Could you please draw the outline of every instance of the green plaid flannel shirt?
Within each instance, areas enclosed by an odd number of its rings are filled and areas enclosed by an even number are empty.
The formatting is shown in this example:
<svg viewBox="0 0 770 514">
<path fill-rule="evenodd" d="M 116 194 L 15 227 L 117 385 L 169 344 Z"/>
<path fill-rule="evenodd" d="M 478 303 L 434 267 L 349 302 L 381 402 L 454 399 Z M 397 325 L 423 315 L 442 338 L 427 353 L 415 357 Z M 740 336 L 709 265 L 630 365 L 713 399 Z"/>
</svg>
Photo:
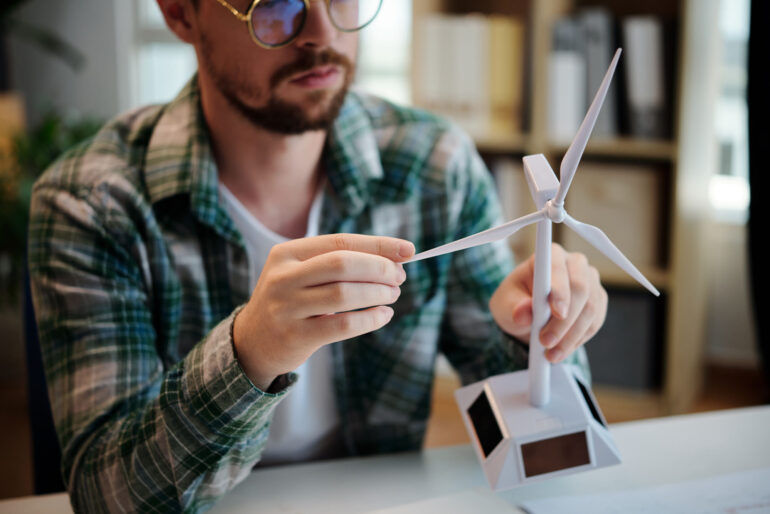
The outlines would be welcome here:
<svg viewBox="0 0 770 514">
<path fill-rule="evenodd" d="M 219 202 L 217 171 L 199 101 L 195 78 L 170 104 L 137 109 L 107 124 L 94 138 L 67 153 L 40 178 L 34 187 L 29 234 L 29 261 L 34 301 L 52 408 L 63 455 L 62 472 L 76 511 L 199 511 L 208 507 L 249 473 L 265 446 L 272 409 L 301 377 L 289 373 L 275 394 L 259 390 L 245 376 L 234 355 L 231 332 L 234 313 L 249 298 L 247 258 L 243 240 Z M 406 265 L 407 276 L 391 322 L 379 331 L 333 345 L 334 381 L 345 444 L 351 455 L 419 449 L 425 433 L 437 352 L 445 354 L 465 383 L 527 366 L 527 347 L 501 334 L 488 311 L 488 299 L 513 266 L 507 244 L 501 242 Z M 450 124 L 426 112 L 400 107 L 351 91 L 328 137 L 322 157 L 328 175 L 319 233 L 356 233 L 395 236 L 414 242 L 418 252 L 496 225 L 502 220 L 491 177 L 468 137 Z M 582 350 L 575 356 L 586 365 Z"/>
</svg>

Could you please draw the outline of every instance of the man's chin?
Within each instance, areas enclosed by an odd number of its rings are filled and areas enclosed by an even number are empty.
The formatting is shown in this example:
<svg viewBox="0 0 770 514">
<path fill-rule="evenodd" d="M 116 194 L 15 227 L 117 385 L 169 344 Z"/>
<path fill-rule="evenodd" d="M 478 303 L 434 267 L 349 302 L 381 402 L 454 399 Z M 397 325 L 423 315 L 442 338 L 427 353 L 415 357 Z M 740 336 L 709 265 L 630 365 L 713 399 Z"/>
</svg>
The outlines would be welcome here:
<svg viewBox="0 0 770 514">
<path fill-rule="evenodd" d="M 298 103 L 274 98 L 263 108 L 252 108 L 239 101 L 230 101 L 233 106 L 250 122 L 257 127 L 282 134 L 295 135 L 311 131 L 326 130 L 330 129 L 334 123 L 344 102 L 347 90 L 346 88 L 331 95 L 324 91 L 310 93 L 303 101 Z M 313 99 L 313 96 L 321 97 Z"/>
<path fill-rule="evenodd" d="M 258 108 L 250 107 L 241 102 L 231 102 L 243 117 L 256 127 L 264 129 L 281 134 L 294 135 L 314 131 L 330 129 L 334 123 L 345 99 L 346 91 L 340 91 L 330 99 L 319 102 L 310 102 L 310 106 L 303 102 L 298 104 L 291 102 L 274 99 L 264 107 Z"/>
</svg>

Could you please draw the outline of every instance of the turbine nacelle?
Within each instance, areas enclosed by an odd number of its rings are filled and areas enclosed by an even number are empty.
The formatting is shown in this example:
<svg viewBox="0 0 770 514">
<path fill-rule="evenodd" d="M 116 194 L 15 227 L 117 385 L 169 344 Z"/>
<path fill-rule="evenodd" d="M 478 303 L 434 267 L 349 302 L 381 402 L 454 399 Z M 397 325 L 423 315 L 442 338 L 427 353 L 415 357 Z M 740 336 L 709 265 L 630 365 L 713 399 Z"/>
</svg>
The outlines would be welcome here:
<svg viewBox="0 0 770 514">
<path fill-rule="evenodd" d="M 545 216 L 553 222 L 560 223 L 565 219 L 566 214 L 563 203 L 561 205 L 557 205 L 554 200 L 559 189 L 560 185 L 553 170 L 543 154 L 537 154 L 523 157 L 524 168 L 524 172 L 530 192 L 537 206 Z"/>
</svg>

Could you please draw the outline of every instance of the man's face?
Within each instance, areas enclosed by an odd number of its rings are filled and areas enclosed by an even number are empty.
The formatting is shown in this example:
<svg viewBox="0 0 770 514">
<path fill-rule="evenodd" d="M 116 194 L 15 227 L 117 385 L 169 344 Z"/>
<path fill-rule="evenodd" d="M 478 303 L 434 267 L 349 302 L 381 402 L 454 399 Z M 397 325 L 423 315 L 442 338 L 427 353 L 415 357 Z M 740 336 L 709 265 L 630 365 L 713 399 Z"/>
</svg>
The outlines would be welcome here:
<svg viewBox="0 0 770 514">
<path fill-rule="evenodd" d="M 287 46 L 276 49 L 266 49 L 259 46 L 252 40 L 246 23 L 239 20 L 215 0 L 199 0 L 195 23 L 199 28 L 195 45 L 199 63 L 199 74 L 206 75 L 228 102 L 244 117 L 257 126 L 279 133 L 298 134 L 306 131 L 327 129 L 337 116 L 354 73 L 358 39 L 357 33 L 340 32 L 331 24 L 324 0 L 312 0 L 304 28 L 295 41 Z M 250 0 L 231 0 L 230 4 L 246 14 Z"/>
</svg>

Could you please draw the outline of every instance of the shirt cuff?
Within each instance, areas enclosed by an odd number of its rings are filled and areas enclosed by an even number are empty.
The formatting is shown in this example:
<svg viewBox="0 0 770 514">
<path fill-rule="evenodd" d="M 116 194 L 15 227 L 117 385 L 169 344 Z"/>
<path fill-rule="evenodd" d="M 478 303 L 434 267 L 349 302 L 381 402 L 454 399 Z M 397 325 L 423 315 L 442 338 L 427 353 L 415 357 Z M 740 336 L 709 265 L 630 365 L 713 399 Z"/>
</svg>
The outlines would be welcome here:
<svg viewBox="0 0 770 514">
<path fill-rule="evenodd" d="M 292 373 L 279 376 L 271 385 L 268 392 L 261 390 L 255 386 L 245 374 L 236 357 L 232 334 L 235 316 L 239 308 L 217 325 L 188 355 L 184 360 L 182 383 L 184 399 L 193 414 L 215 432 L 228 437 L 241 438 L 248 436 L 267 422 L 274 406 L 287 394 L 297 377 Z"/>
</svg>

